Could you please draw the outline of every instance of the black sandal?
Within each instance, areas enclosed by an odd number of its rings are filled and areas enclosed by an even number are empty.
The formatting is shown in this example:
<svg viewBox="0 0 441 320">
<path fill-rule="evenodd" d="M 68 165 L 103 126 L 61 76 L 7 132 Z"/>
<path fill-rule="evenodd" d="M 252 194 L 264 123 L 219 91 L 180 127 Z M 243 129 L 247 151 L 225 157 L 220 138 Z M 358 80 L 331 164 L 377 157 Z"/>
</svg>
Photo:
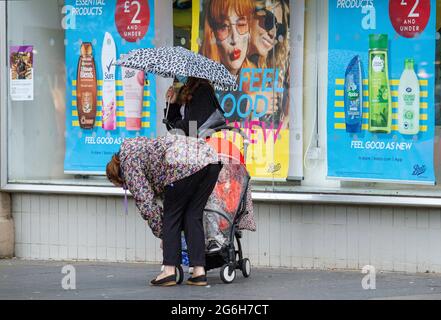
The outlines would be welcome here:
<svg viewBox="0 0 441 320">
<path fill-rule="evenodd" d="M 173 286 L 177 285 L 176 278 L 176 274 L 169 276 L 159 280 L 154 279 L 150 282 L 152 286 Z"/>
<path fill-rule="evenodd" d="M 207 286 L 207 284 L 208 284 L 206 275 L 200 275 L 202 276 L 195 277 L 191 277 L 187 280 L 186 284 L 188 285 L 203 286 Z"/>
</svg>

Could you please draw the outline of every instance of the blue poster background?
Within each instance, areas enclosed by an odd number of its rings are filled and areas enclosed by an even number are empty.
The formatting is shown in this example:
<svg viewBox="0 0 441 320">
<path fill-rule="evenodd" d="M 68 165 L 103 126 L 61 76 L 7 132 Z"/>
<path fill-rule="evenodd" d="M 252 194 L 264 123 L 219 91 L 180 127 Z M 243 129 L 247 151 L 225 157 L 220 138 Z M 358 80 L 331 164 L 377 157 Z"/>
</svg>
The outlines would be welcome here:
<svg viewBox="0 0 441 320">
<path fill-rule="evenodd" d="M 329 0 L 329 40 L 328 65 L 327 133 L 328 177 L 345 180 L 392 181 L 405 183 L 434 184 L 435 180 L 433 162 L 434 136 L 434 86 L 435 36 L 436 4 L 435 0 L 430 0 L 431 8 L 430 19 L 424 31 L 417 38 L 405 38 L 397 34 L 389 18 L 389 0 L 372 0 L 376 15 L 376 29 L 364 30 L 361 24 L 366 15 L 361 8 L 338 8 L 336 4 L 342 1 Z M 392 130 L 391 134 L 372 133 L 367 130 L 368 98 L 367 93 L 369 38 L 369 34 L 389 34 L 389 75 L 393 109 Z M 415 70 L 420 81 L 421 98 L 420 102 L 421 121 L 419 134 L 414 136 L 401 135 L 397 129 L 397 109 L 399 80 L 403 71 L 405 58 L 413 58 L 415 62 Z M 360 134 L 347 133 L 345 129 L 344 106 L 344 81 L 346 68 L 355 55 L 361 56 L 363 77 L 363 112 L 365 116 L 362 121 L 363 128 Z M 353 141 L 361 141 L 363 148 L 353 148 Z M 379 149 L 370 149 L 371 143 L 385 147 Z"/>
<path fill-rule="evenodd" d="M 115 24 L 116 0 L 104 0 L 81 6 L 81 12 L 92 12 L 96 14 L 88 15 L 75 15 L 75 29 L 67 28 L 65 44 L 66 52 L 66 78 L 67 82 L 66 95 L 66 146 L 64 167 L 65 173 L 90 174 L 105 174 L 105 166 L 113 154 L 119 150 L 120 145 L 124 139 L 139 136 L 156 137 L 156 89 L 154 75 L 146 74 L 142 115 L 142 126 L 140 131 L 126 131 L 125 126 L 124 107 L 121 68 L 116 66 L 117 118 L 117 129 L 113 131 L 106 131 L 101 127 L 102 113 L 101 101 L 102 79 L 101 54 L 104 36 L 107 31 L 111 34 L 116 44 L 116 52 L 117 58 L 133 49 L 153 47 L 153 40 L 155 35 L 154 24 L 154 0 L 146 0 L 150 8 L 150 21 L 148 31 L 144 38 L 136 42 L 125 41 L 120 35 Z M 76 104 L 76 83 L 78 62 L 80 55 L 81 42 L 91 42 L 93 46 L 93 53 L 98 81 L 97 114 L 95 125 L 93 129 L 81 129 L 79 125 Z M 76 6 L 77 0 L 66 0 L 67 14 Z"/>
</svg>

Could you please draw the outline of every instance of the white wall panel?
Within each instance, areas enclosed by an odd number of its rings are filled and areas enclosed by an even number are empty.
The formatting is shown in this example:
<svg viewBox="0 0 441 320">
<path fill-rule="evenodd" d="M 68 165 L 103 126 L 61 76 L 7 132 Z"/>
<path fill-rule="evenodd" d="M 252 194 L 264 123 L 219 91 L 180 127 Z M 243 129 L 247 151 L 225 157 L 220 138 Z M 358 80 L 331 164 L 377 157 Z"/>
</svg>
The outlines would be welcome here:
<svg viewBox="0 0 441 320">
<path fill-rule="evenodd" d="M 50 258 L 50 244 L 49 239 L 50 235 L 49 231 L 50 225 L 50 215 L 49 210 L 50 198 L 48 202 L 48 200 L 45 196 L 41 195 L 40 198 L 40 239 L 41 243 L 40 252 L 40 257 L 46 260 Z"/>
<path fill-rule="evenodd" d="M 116 261 L 116 238 L 117 240 L 116 232 L 117 228 L 116 227 L 116 198 L 106 198 L 106 213 L 105 211 L 106 219 L 106 260 L 112 261 Z"/>
<path fill-rule="evenodd" d="M 69 196 L 57 196 L 59 201 L 58 202 L 59 226 L 58 224 L 59 238 L 59 259 L 63 260 L 68 258 L 69 234 L 69 221 L 68 206 L 68 202 Z"/>
<path fill-rule="evenodd" d="M 281 267 L 281 244 L 282 240 L 281 229 L 281 221 L 280 206 L 269 206 L 269 246 L 268 250 L 269 258 L 269 265 L 277 267 Z"/>
<path fill-rule="evenodd" d="M 68 226 L 67 230 L 68 234 L 68 259 L 78 259 L 78 221 L 79 217 L 78 206 L 78 202 L 79 196 L 67 196 L 68 220 Z"/>
<path fill-rule="evenodd" d="M 267 204 L 262 204 L 259 208 L 259 232 L 257 233 L 258 239 L 258 264 L 262 266 L 270 266 L 269 251 L 269 246 L 270 226 L 269 221 L 270 217 L 270 213 L 271 205 Z"/>
<path fill-rule="evenodd" d="M 98 228 L 97 215 L 97 202 L 98 204 L 97 198 L 87 197 L 86 204 L 86 211 L 87 227 L 84 229 L 87 230 L 87 259 L 93 260 L 97 259 L 97 232 Z"/>
<path fill-rule="evenodd" d="M 126 261 L 126 250 L 127 246 L 126 239 L 127 217 L 125 213 L 124 207 L 122 199 L 116 199 L 115 216 L 116 214 L 116 261 Z"/>
<path fill-rule="evenodd" d="M 97 200 L 97 257 L 98 260 L 106 260 L 107 255 L 106 244 L 106 225 L 107 221 L 106 206 L 106 198 L 100 196 Z"/>
<path fill-rule="evenodd" d="M 258 229 L 257 233 L 243 232 L 244 257 L 249 257 L 253 265 L 276 267 L 325 269 L 331 268 L 346 269 L 361 269 L 364 265 L 371 264 L 378 270 L 416 272 L 441 272 L 441 210 L 421 208 L 391 208 L 332 205 L 315 205 L 264 203 L 255 203 L 255 215 Z M 25 194 L 12 194 L 12 208 L 16 231 L 16 256 L 25 259 L 115 261 L 159 263 L 162 259 L 159 243 L 138 213 L 133 201 L 129 200 L 129 214 L 125 214 L 122 198 L 107 197 Z"/>
<path fill-rule="evenodd" d="M 59 221 L 59 205 L 58 207 L 60 197 L 55 195 L 51 195 L 41 201 L 48 202 L 49 206 L 49 242 L 48 240 L 49 246 L 49 259 L 59 259 L 60 234 Z"/>
<path fill-rule="evenodd" d="M 87 197 L 82 196 L 78 198 L 78 255 L 80 257 L 88 257 L 88 224 L 87 201 Z"/>
<path fill-rule="evenodd" d="M 291 267 L 291 243 L 292 239 L 291 220 L 291 206 L 287 204 L 282 204 L 284 205 L 280 205 L 280 265 L 283 267 Z"/>
<path fill-rule="evenodd" d="M 130 201 L 128 207 L 128 215 L 126 219 L 127 230 L 126 237 L 126 244 L 127 242 L 126 251 L 126 259 L 129 261 L 135 261 L 136 239 L 135 228 L 137 220 L 137 214 L 135 206 L 133 201 Z"/>
<path fill-rule="evenodd" d="M 358 248 L 359 244 L 358 225 L 359 224 L 358 217 L 358 208 L 352 206 L 347 208 L 347 231 L 346 235 L 347 251 L 347 267 L 353 269 L 358 268 Z"/>
</svg>

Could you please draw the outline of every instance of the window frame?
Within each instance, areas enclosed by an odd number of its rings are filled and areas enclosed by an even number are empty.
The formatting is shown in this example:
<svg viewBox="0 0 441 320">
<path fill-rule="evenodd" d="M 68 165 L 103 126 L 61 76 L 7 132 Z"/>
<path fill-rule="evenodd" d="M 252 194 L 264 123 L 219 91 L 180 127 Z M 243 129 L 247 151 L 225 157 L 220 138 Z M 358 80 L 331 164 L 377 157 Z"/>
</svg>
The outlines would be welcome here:
<svg viewBox="0 0 441 320">
<path fill-rule="evenodd" d="M 104 187 L 77 185 L 36 184 L 28 183 L 9 183 L 8 178 L 8 106 L 9 84 L 7 45 L 7 7 L 8 1 L 0 1 L 0 23 L 0 52 L 6 53 L 0 56 L 0 108 L 0 191 L 15 193 L 20 192 L 33 193 L 70 194 L 98 196 L 116 196 L 121 197 L 125 194 L 122 189 L 114 187 Z M 257 201 L 274 202 L 294 202 L 317 204 L 371 205 L 392 206 L 403 206 L 417 207 L 421 206 L 430 207 L 441 207 L 441 191 L 439 197 L 432 196 L 404 195 L 369 195 L 357 193 L 345 192 L 336 193 L 337 190 L 320 191 L 314 192 L 305 190 L 302 186 L 292 188 L 292 191 L 277 192 L 277 187 L 273 186 L 271 191 L 254 188 L 253 193 L 253 199 Z M 326 147 L 326 139 L 319 139 L 320 145 Z M 305 136 L 305 126 L 303 129 L 303 136 Z M 322 108 L 317 112 L 322 113 Z M 161 99 L 158 99 L 158 103 L 161 103 Z M 327 1 L 323 4 L 327 6 Z M 163 86 L 167 85 L 164 81 Z M 393 189 L 389 192 L 393 193 Z"/>
</svg>

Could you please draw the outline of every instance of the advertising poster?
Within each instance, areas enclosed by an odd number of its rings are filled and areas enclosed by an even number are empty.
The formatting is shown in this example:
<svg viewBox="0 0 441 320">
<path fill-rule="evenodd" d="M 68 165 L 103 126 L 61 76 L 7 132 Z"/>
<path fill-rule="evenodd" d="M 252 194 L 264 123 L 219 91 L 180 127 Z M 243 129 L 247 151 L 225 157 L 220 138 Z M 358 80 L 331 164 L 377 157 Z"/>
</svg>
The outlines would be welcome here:
<svg viewBox="0 0 441 320">
<path fill-rule="evenodd" d="M 342 180 L 387 181 L 400 183 L 435 184 L 433 159 L 435 115 L 434 107 L 436 18 L 436 0 L 377 0 L 347 1 L 329 0 L 328 106 L 327 118 L 328 146 L 328 177 Z"/>
<path fill-rule="evenodd" d="M 154 76 L 140 71 L 114 66 L 115 61 L 133 49 L 153 47 L 154 32 L 154 0 L 100 0 L 84 1 L 65 0 L 63 26 L 66 31 L 66 68 L 67 73 L 66 112 L 66 150 L 64 168 L 66 173 L 89 174 L 101 174 L 105 172 L 105 166 L 113 154 L 118 151 L 123 139 L 139 136 L 155 137 L 156 133 L 155 83 Z"/>
<path fill-rule="evenodd" d="M 213 60 L 221 63 L 238 78 L 237 86 L 229 88 L 216 88 L 220 104 L 230 125 L 241 128 L 248 138 L 247 167 L 252 177 L 260 179 L 277 179 L 284 180 L 288 177 L 290 147 L 289 122 L 290 101 L 289 96 L 290 78 L 290 4 L 288 0 L 263 1 L 258 0 L 202 0 L 193 2 L 193 15 L 192 49 Z"/>
<path fill-rule="evenodd" d="M 27 45 L 25 46 L 10 46 L 10 95 L 12 101 L 32 101 L 34 97 L 33 55 L 33 45 Z"/>
<path fill-rule="evenodd" d="M 435 66 L 435 119 L 436 119 L 435 123 L 437 127 L 441 126 L 441 63 L 436 63 Z M 441 1 L 437 1 L 436 22 L 436 31 L 441 35 Z M 436 53 L 435 55 L 437 60 L 439 61 L 441 57 L 441 37 L 436 37 Z"/>
</svg>

